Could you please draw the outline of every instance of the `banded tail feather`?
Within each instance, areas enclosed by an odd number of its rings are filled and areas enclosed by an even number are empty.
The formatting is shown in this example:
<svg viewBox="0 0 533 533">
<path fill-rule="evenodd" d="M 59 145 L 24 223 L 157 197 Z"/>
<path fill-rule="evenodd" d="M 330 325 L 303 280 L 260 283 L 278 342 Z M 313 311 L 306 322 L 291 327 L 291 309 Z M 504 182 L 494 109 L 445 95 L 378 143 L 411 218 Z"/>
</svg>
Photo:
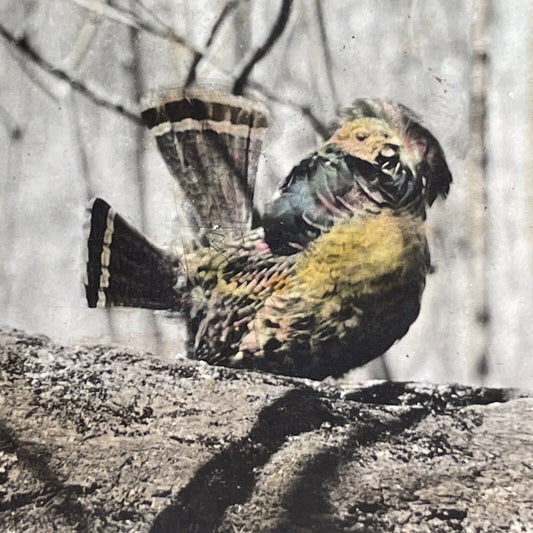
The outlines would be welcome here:
<svg viewBox="0 0 533 533">
<path fill-rule="evenodd" d="M 165 310 L 180 310 L 180 296 L 174 289 L 177 279 L 178 264 L 176 260 L 152 244 L 140 233 L 119 215 L 102 199 L 96 198 L 90 207 L 90 232 L 88 242 L 88 249 L 86 295 L 89 307 L 100 307 L 123 306 Z"/>
<path fill-rule="evenodd" d="M 267 125 L 267 111 L 261 104 L 242 97 L 226 94 L 218 91 L 195 88 L 191 89 L 175 89 L 162 94 L 154 94 L 144 98 L 143 104 L 146 108 L 142 113 L 143 121 L 155 136 L 160 151 L 172 175 L 176 178 L 188 204 L 185 215 L 188 223 L 196 234 L 208 235 L 212 227 L 243 232 L 251 228 L 252 222 L 255 180 L 262 141 Z"/>
</svg>

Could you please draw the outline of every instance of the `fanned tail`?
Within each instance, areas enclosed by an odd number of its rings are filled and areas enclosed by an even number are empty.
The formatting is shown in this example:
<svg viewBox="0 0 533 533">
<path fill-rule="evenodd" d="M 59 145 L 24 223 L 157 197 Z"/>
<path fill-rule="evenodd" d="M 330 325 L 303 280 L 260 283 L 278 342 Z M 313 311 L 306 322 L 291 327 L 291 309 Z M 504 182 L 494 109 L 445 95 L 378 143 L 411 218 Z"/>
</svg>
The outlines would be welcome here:
<svg viewBox="0 0 533 533">
<path fill-rule="evenodd" d="M 162 155 L 170 171 L 177 180 L 185 196 L 184 210 L 187 221 L 195 233 L 205 235 L 214 228 L 245 231 L 252 226 L 253 196 L 258 161 L 264 132 L 267 126 L 267 111 L 261 104 L 244 98 L 223 93 L 219 91 L 195 88 L 191 89 L 175 89 L 162 94 L 156 94 L 146 97 L 143 102 L 146 108 L 142 115 L 144 122 L 155 136 Z"/>
<path fill-rule="evenodd" d="M 87 266 L 86 295 L 89 307 L 102 307 L 121 306 L 180 310 L 180 298 L 174 288 L 177 279 L 178 261 L 149 242 L 146 238 L 111 209 L 110 205 L 98 197 L 90 207 L 91 214 Z"/>
</svg>

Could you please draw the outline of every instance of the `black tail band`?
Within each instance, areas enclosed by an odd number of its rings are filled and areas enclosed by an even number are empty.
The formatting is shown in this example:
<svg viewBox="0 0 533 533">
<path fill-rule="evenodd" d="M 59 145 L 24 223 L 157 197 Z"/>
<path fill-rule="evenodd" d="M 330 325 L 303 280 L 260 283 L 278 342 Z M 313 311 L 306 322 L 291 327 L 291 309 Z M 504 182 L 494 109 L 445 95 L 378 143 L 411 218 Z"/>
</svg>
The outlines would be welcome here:
<svg viewBox="0 0 533 533">
<path fill-rule="evenodd" d="M 163 309 L 180 310 L 180 299 L 174 288 L 177 279 L 178 261 L 149 242 L 146 238 L 119 215 L 114 212 L 104 200 L 98 198 L 92 203 L 90 230 L 88 245 L 87 278 L 86 295 L 89 307 L 120 306 L 141 307 L 153 309 Z"/>
</svg>

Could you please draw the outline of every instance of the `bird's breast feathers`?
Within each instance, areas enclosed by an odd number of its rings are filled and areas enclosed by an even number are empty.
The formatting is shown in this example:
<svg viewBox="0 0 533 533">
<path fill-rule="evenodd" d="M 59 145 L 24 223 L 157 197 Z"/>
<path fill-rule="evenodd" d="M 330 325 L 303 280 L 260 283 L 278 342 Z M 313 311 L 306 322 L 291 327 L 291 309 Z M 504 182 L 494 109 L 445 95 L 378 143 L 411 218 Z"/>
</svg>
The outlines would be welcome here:
<svg viewBox="0 0 533 533">
<path fill-rule="evenodd" d="M 295 266 L 294 281 L 304 297 L 323 297 L 336 294 L 342 297 L 352 298 L 357 295 L 386 292 L 389 286 L 399 285 L 424 275 L 428 258 L 423 220 L 408 214 L 396 214 L 389 210 L 383 210 L 378 214 L 369 214 L 354 217 L 337 225 L 314 241 L 298 259 Z"/>
<path fill-rule="evenodd" d="M 429 261 L 429 256 L 422 219 L 406 214 L 397 214 L 390 210 L 383 210 L 378 214 L 368 214 L 338 223 L 321 235 L 302 252 L 276 260 L 286 261 L 283 268 L 271 268 L 256 273 L 252 282 L 244 284 L 249 294 L 248 301 L 255 300 L 254 313 L 247 321 L 245 333 L 238 342 L 238 346 L 229 362 L 237 366 L 246 365 L 250 358 L 262 360 L 266 368 L 279 369 L 299 375 L 301 371 L 294 364 L 298 353 L 309 354 L 300 363 L 313 375 L 310 369 L 316 363 L 313 356 L 327 349 L 331 358 L 326 366 L 324 360 L 317 374 L 349 368 L 354 357 L 368 360 L 373 354 L 375 332 L 369 333 L 368 323 L 381 324 L 384 329 L 378 338 L 380 345 L 374 349 L 385 349 L 404 334 L 418 313 L 419 305 Z M 243 285 L 235 282 L 232 286 L 235 295 L 242 295 Z M 229 284 L 219 281 L 219 287 L 226 295 Z M 343 355 L 334 355 L 344 345 Z"/>
</svg>

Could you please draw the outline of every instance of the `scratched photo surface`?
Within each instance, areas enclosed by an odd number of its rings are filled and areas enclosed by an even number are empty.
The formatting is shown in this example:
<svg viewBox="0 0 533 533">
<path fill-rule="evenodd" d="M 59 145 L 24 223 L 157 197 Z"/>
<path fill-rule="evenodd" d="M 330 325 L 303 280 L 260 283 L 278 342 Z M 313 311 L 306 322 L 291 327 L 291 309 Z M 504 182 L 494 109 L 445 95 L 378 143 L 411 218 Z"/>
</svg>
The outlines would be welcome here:
<svg viewBox="0 0 533 533">
<path fill-rule="evenodd" d="M 65 342 L 112 342 L 149 351 L 166 360 L 187 354 L 214 363 L 319 379 L 332 375 L 352 382 L 374 378 L 530 388 L 533 344 L 533 170 L 532 7 L 529 2 L 337 0 L 312 1 L 222 0 L 189 1 L 151 0 L 3 0 L 0 4 L 0 183 L 0 323 Z M 118 245 L 120 236 L 144 253 L 142 264 L 100 264 L 111 225 Z M 133 277 L 126 293 L 101 280 L 123 265 Z M 100 248 L 86 250 L 87 237 L 100 228 Z M 346 230 L 357 220 L 357 238 L 346 239 Z M 355 344 L 366 347 L 346 361 L 347 354 Z M 351 255 L 330 263 L 348 245 Z M 358 296 L 348 304 L 342 287 Z"/>
</svg>

